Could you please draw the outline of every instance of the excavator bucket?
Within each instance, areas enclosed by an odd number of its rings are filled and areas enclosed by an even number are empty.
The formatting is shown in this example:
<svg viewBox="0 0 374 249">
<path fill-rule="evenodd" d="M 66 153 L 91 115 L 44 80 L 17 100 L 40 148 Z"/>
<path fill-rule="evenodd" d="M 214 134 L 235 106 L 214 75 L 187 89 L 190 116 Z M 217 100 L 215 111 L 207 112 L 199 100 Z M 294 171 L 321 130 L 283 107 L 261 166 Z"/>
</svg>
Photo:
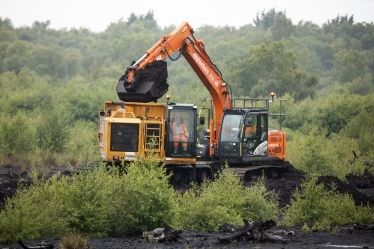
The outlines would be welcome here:
<svg viewBox="0 0 374 249">
<path fill-rule="evenodd" d="M 125 73 L 119 80 L 116 89 L 119 99 L 123 101 L 134 102 L 141 102 L 145 103 L 150 102 L 155 102 L 165 94 L 168 90 L 169 85 L 167 83 L 168 72 L 167 71 L 167 62 L 160 60 L 162 61 L 155 61 L 148 64 L 143 68 L 135 71 L 134 80 L 131 84 L 125 80 L 128 78 L 129 69 Z"/>
</svg>

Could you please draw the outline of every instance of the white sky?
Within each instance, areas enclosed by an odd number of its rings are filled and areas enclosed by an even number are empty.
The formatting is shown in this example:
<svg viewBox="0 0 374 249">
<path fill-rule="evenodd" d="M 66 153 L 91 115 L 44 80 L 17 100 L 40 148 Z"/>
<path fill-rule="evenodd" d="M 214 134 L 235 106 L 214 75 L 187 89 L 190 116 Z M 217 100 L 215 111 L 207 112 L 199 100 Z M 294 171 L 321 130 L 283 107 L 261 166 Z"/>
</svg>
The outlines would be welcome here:
<svg viewBox="0 0 374 249">
<path fill-rule="evenodd" d="M 146 15 L 148 11 L 152 10 L 159 26 L 163 27 L 171 25 L 177 26 L 182 22 L 187 21 L 195 30 L 205 24 L 216 26 L 223 26 L 227 25 L 238 27 L 252 23 L 257 14 L 263 11 L 267 12 L 274 7 L 276 11 L 286 11 L 286 15 L 296 25 L 300 20 L 313 22 L 320 25 L 340 15 L 354 15 L 354 22 L 374 22 L 374 0 L 256 0 L 189 0 L 183 1 L 175 0 L 61 0 L 0 0 L 0 18 L 10 18 L 15 27 L 31 26 L 34 21 L 44 22 L 50 20 L 50 28 L 58 29 L 65 28 L 87 28 L 95 32 L 104 31 L 110 23 L 116 22 L 122 18 L 126 22 L 130 14 L 141 15 Z"/>
</svg>

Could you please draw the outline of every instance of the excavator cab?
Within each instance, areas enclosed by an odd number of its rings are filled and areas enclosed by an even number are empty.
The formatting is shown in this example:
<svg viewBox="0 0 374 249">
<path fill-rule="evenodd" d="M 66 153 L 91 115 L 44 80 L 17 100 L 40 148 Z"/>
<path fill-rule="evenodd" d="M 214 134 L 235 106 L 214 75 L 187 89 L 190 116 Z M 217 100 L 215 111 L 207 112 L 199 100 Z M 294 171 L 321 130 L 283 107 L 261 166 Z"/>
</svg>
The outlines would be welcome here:
<svg viewBox="0 0 374 249">
<path fill-rule="evenodd" d="M 244 126 L 242 140 L 243 145 L 242 150 L 242 157 L 259 156 L 267 156 L 267 136 L 268 124 L 267 119 L 268 117 L 267 112 L 255 111 L 256 112 L 248 111 L 244 119 Z"/>
<path fill-rule="evenodd" d="M 177 158 L 196 158 L 197 120 L 197 106 L 190 104 L 169 104 L 168 107 L 167 129 L 166 144 L 166 157 Z"/>
<path fill-rule="evenodd" d="M 285 136 L 283 131 L 269 129 L 268 125 L 269 109 L 269 103 L 268 99 L 233 99 L 234 108 L 230 110 L 225 110 L 221 122 L 221 127 L 218 145 L 218 157 L 221 162 L 226 162 L 234 164 L 241 164 L 271 161 L 279 161 L 284 160 L 285 154 Z M 240 101 L 244 103 L 239 107 L 237 103 Z M 259 104 L 263 100 L 263 105 Z"/>
</svg>

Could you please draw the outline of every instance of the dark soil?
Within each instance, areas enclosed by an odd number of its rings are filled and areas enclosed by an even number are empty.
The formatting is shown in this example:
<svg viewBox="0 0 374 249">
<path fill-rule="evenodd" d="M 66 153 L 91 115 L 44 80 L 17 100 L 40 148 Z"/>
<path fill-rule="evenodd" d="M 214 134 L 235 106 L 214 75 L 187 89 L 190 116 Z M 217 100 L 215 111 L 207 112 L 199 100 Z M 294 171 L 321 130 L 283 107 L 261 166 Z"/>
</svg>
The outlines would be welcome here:
<svg viewBox="0 0 374 249">
<path fill-rule="evenodd" d="M 160 243 L 149 243 L 141 235 L 100 238 L 90 238 L 85 248 L 267 248 L 356 248 L 374 248 L 374 229 L 371 227 L 366 227 L 353 224 L 347 224 L 331 231 L 323 232 L 304 232 L 300 226 L 288 227 L 275 226 L 266 231 L 269 233 L 273 233 L 287 240 L 287 244 L 280 243 L 264 242 L 242 241 L 227 243 L 222 243 L 217 240 L 220 237 L 228 235 L 227 232 L 203 232 L 183 230 L 180 236 L 180 241 L 176 241 Z M 319 182 L 324 184 L 328 188 L 334 183 L 337 191 L 350 194 L 357 205 L 367 204 L 374 206 L 374 175 L 367 172 L 361 175 L 348 175 L 344 181 L 332 176 L 323 176 L 319 178 Z M 280 206 L 283 207 L 290 203 L 294 191 L 305 180 L 305 175 L 300 171 L 291 166 L 288 173 L 283 173 L 280 179 L 267 179 L 266 184 L 268 189 L 276 191 L 279 195 Z M 5 198 L 14 195 L 19 184 L 25 185 L 32 184 L 27 172 L 21 172 L 20 168 L 7 165 L 0 167 L 0 209 L 4 208 Z M 55 248 L 59 248 L 60 239 L 46 239 L 37 241 L 23 241 L 27 246 L 34 246 L 43 242 L 54 244 Z M 48 176 L 58 172 L 67 175 L 71 173 L 67 168 L 61 167 L 51 168 Z M 6 245 L 0 245 L 0 249 L 9 248 L 23 248 L 17 243 Z"/>
<path fill-rule="evenodd" d="M 167 82 L 168 73 L 167 68 L 167 64 L 164 60 L 159 60 L 147 64 L 144 68 L 136 70 L 134 80 L 134 82 L 130 84 L 125 81 L 128 77 L 129 70 L 126 70 L 125 74 L 119 79 L 116 90 L 118 95 L 119 99 L 123 101 L 134 102 L 157 102 L 158 99 L 164 96 L 167 91 L 169 86 Z"/>
</svg>

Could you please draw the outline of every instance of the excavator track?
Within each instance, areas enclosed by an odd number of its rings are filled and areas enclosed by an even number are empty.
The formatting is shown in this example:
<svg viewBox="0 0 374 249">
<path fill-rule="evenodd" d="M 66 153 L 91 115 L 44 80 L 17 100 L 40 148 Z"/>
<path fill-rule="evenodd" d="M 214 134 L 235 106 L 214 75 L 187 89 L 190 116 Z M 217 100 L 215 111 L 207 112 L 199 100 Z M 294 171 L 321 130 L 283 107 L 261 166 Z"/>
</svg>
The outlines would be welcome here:
<svg viewBox="0 0 374 249">
<path fill-rule="evenodd" d="M 281 178 L 283 173 L 289 172 L 289 168 L 290 164 L 285 161 L 281 162 L 277 162 L 258 165 L 247 165 L 249 164 L 244 165 L 230 166 L 229 169 L 233 171 L 234 174 L 238 176 L 241 181 L 244 185 L 249 185 L 255 183 L 263 174 L 266 178 L 277 179 Z M 205 162 L 201 161 L 197 164 L 205 166 L 203 167 L 208 167 L 212 169 L 213 177 L 220 169 L 220 164 L 216 162 Z"/>
<path fill-rule="evenodd" d="M 229 168 L 233 171 L 234 174 L 238 176 L 243 183 L 243 184 L 247 185 L 252 184 L 258 180 L 258 178 L 262 177 L 263 175 L 267 178 L 274 179 L 280 179 L 282 176 L 282 174 L 288 172 L 288 168 L 287 165 L 273 165 L 269 164 L 271 165 L 254 165 L 243 167 L 233 167 Z"/>
<path fill-rule="evenodd" d="M 196 182 L 199 184 L 206 180 L 213 180 L 213 174 L 212 167 L 208 164 L 196 164 L 194 168 L 194 165 L 169 165 L 167 168 L 167 173 L 172 173 L 172 175 L 170 179 L 170 184 L 174 186 L 175 187 L 189 187 L 190 183 L 192 182 Z"/>
<path fill-rule="evenodd" d="M 169 181 L 172 186 L 176 189 L 183 192 L 190 188 L 192 182 L 200 184 L 206 180 L 214 180 L 215 175 L 220 171 L 223 163 L 210 161 L 199 161 L 194 165 L 190 164 L 182 165 L 167 165 L 167 173 L 171 175 Z M 245 186 L 251 186 L 260 179 L 263 175 L 268 179 L 281 179 L 283 173 L 288 173 L 291 165 L 286 160 L 281 162 L 277 162 L 258 165 L 244 165 L 230 166 L 229 169 L 236 175 L 237 175 L 241 182 Z"/>
</svg>

